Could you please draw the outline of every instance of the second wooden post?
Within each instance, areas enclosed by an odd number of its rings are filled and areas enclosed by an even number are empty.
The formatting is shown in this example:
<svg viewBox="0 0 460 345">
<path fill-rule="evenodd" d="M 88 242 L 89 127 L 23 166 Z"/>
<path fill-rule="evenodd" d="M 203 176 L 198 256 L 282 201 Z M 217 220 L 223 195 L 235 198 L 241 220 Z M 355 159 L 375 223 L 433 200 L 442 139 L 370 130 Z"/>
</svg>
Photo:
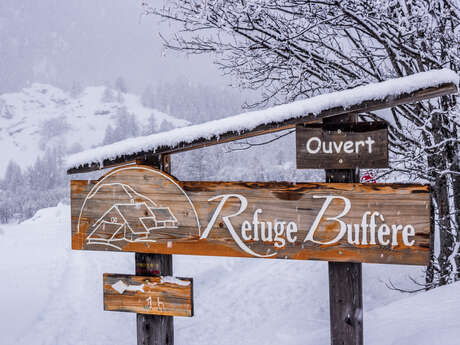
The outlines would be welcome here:
<svg viewBox="0 0 460 345">
<path fill-rule="evenodd" d="M 362 263 L 329 262 L 329 281 L 330 313 L 331 345 L 363 345 L 363 315 L 362 284 Z M 326 182 L 333 183 L 359 182 L 359 169 L 326 169 Z M 327 129 L 328 124 L 332 124 L 357 122 L 357 114 L 347 114 L 326 119 L 323 121 L 325 129 Z"/>
</svg>

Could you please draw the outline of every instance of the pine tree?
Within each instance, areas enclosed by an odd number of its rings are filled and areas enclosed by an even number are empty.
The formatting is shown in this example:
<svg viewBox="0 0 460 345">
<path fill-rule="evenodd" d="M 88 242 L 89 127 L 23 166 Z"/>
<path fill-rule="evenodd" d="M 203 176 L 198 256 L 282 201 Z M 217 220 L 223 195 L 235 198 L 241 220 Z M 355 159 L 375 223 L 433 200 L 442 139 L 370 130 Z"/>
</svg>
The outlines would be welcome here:
<svg viewBox="0 0 460 345">
<path fill-rule="evenodd" d="M 8 223 L 8 222 L 12 217 L 12 211 L 10 197 L 9 192 L 5 191 L 0 196 L 0 223 Z"/>
<path fill-rule="evenodd" d="M 158 131 L 158 126 L 156 118 L 154 114 L 152 113 L 149 117 L 147 123 L 143 128 L 142 133 L 142 135 L 148 135 L 159 132 Z"/>
<path fill-rule="evenodd" d="M 168 131 L 173 129 L 174 127 L 171 123 L 166 120 L 164 120 L 161 122 L 160 129 L 159 131 L 162 132 Z"/>
<path fill-rule="evenodd" d="M 79 82 L 73 81 L 70 91 L 70 96 L 75 99 L 81 95 L 83 91 L 83 89 L 80 83 Z"/>
<path fill-rule="evenodd" d="M 109 124 L 106 128 L 104 138 L 102 143 L 104 144 L 102 145 L 107 145 L 112 143 L 116 141 L 114 137 L 114 131 L 111 125 Z"/>
<path fill-rule="evenodd" d="M 128 89 L 125 81 L 123 77 L 121 77 L 121 76 L 117 78 L 115 82 L 115 89 L 120 92 L 123 93 L 127 93 Z"/>
<path fill-rule="evenodd" d="M 150 86 L 150 85 L 145 88 L 141 96 L 141 102 L 143 106 L 151 108 L 155 108 L 155 97 L 154 92 L 152 86 Z"/>
<path fill-rule="evenodd" d="M 7 119 L 9 119 L 13 118 L 13 114 L 10 108 L 6 102 L 5 100 L 0 99 L 0 117 Z"/>
<path fill-rule="evenodd" d="M 129 113 L 125 107 L 120 107 L 117 111 L 115 118 L 115 126 L 108 125 L 106 129 L 103 141 L 103 144 L 109 144 L 132 137 L 136 137 L 141 133 L 140 128 L 134 115 Z"/>
<path fill-rule="evenodd" d="M 117 92 L 116 101 L 119 103 L 124 103 L 125 99 L 122 92 L 120 91 Z"/>
<path fill-rule="evenodd" d="M 24 177 L 20 166 L 14 161 L 10 160 L 10 161 L 7 167 L 4 179 L 2 182 L 2 189 L 6 190 L 15 191 L 16 191 L 18 187 L 22 185 L 24 182 Z"/>
<path fill-rule="evenodd" d="M 102 96 L 101 101 L 105 103 L 110 103 L 115 101 L 115 96 L 113 90 L 108 87 L 106 87 Z"/>
</svg>

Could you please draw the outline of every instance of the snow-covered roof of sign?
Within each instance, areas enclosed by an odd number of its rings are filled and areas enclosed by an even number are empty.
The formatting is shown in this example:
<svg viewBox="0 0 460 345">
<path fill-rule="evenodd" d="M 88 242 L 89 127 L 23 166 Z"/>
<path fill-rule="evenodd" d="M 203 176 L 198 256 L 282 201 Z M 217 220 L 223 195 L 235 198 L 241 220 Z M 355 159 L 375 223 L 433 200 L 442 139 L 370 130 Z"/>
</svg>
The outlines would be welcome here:
<svg viewBox="0 0 460 345">
<path fill-rule="evenodd" d="M 311 98 L 269 108 L 245 113 L 196 125 L 178 128 L 165 132 L 128 139 L 108 145 L 98 147 L 68 156 L 65 162 L 68 173 L 74 173 L 95 170 L 138 159 L 154 154 L 167 154 L 240 139 L 295 127 L 296 124 L 310 122 L 318 119 L 350 112 L 364 112 L 387 108 L 393 106 L 458 92 L 459 74 L 447 69 L 443 69 L 419 73 L 409 76 L 366 85 L 350 89 L 317 96 Z"/>
</svg>

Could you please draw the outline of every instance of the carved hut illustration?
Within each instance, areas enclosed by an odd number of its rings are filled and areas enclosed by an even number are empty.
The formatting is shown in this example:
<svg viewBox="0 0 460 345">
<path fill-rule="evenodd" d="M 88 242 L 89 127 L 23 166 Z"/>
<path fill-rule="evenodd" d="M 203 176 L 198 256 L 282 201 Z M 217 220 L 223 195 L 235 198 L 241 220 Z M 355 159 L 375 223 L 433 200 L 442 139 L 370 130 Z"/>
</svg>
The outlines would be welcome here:
<svg viewBox="0 0 460 345">
<path fill-rule="evenodd" d="M 174 228 L 178 226 L 178 222 L 176 218 L 169 208 L 158 206 L 151 200 L 141 201 L 130 198 L 128 202 L 124 201 L 112 205 L 92 226 L 92 230 L 87 238 L 88 243 L 99 244 L 106 244 L 124 240 L 129 242 L 147 240 L 152 231 L 167 228 Z"/>
</svg>

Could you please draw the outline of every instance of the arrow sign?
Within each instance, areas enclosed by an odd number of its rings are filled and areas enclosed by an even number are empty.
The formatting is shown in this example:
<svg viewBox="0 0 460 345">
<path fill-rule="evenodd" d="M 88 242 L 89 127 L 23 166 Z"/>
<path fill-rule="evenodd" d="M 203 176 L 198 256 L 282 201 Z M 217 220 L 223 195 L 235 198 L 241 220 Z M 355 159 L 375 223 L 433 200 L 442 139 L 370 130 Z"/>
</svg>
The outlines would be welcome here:
<svg viewBox="0 0 460 345">
<path fill-rule="evenodd" d="M 133 312 L 142 314 L 166 315 L 171 316 L 193 316 L 193 284 L 191 278 L 180 278 L 160 276 L 158 277 L 149 277 L 125 275 L 113 274 L 104 274 L 103 278 L 104 292 L 104 310 L 111 311 L 118 311 Z"/>
</svg>

